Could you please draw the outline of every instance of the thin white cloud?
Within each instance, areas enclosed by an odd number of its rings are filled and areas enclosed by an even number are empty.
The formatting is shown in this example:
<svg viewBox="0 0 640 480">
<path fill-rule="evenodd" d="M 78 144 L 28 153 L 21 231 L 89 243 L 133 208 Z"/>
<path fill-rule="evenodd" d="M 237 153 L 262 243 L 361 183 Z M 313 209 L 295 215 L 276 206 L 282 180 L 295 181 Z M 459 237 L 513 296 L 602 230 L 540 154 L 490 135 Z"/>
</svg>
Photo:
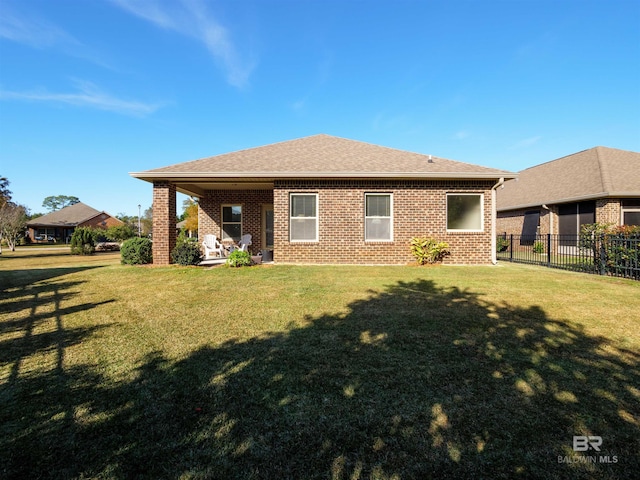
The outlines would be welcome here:
<svg viewBox="0 0 640 480">
<path fill-rule="evenodd" d="M 128 115 L 141 117 L 149 115 L 153 113 L 162 106 L 158 104 L 151 104 L 135 101 L 120 99 L 101 90 L 91 82 L 81 81 L 75 81 L 77 89 L 75 92 L 67 93 L 54 93 L 43 90 L 26 91 L 20 92 L 0 90 L 0 100 L 8 100 L 55 103 L 72 105 L 82 107 L 93 108 Z"/>
<path fill-rule="evenodd" d="M 241 88 L 247 85 L 251 74 L 255 67 L 255 62 L 246 60 L 241 57 L 232 41 L 229 31 L 212 16 L 207 7 L 206 3 L 199 0 L 181 0 L 177 2 L 163 2 L 159 0 L 113 0 L 113 3 L 129 13 L 139 17 L 159 28 L 171 30 L 185 36 L 193 38 L 204 45 L 217 62 L 221 65 L 226 75 L 227 82 L 236 87 Z"/>
<path fill-rule="evenodd" d="M 25 44 L 35 48 L 47 48 L 56 45 L 79 45 L 80 43 L 74 37 L 55 25 L 43 19 L 32 16 L 28 19 L 14 11 L 10 10 L 7 6 L 4 6 L 0 18 L 0 37 L 19 43 Z"/>
<path fill-rule="evenodd" d="M 520 141 L 511 146 L 511 149 L 516 149 L 527 148 L 532 146 L 542 139 L 542 136 L 536 136 L 528 138 L 527 138 Z"/>
<path fill-rule="evenodd" d="M 115 69 L 103 57 L 69 33 L 58 26 L 32 12 L 19 12 L 4 3 L 0 11 L 0 39 L 4 39 L 39 49 L 53 49 L 67 55 L 89 61 L 104 68 Z"/>
<path fill-rule="evenodd" d="M 469 132 L 465 130 L 461 130 L 461 131 L 456 132 L 453 137 L 453 139 L 458 140 L 463 140 L 468 138 L 469 136 L 470 138 L 470 134 Z"/>
</svg>

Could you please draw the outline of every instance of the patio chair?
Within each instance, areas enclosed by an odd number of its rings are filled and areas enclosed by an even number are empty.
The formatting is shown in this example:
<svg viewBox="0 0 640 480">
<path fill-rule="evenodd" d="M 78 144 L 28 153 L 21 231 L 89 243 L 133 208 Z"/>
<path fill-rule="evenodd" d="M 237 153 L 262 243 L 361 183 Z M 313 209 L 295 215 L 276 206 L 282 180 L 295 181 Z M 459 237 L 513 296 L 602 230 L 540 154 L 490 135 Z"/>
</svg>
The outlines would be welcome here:
<svg viewBox="0 0 640 480">
<path fill-rule="evenodd" d="M 209 258 L 210 256 L 217 257 L 221 257 L 225 256 L 225 251 L 222 245 L 217 239 L 216 235 L 207 234 L 209 235 L 205 235 L 205 239 L 203 243 L 205 258 Z"/>
<path fill-rule="evenodd" d="M 241 239 L 238 245 L 238 250 L 243 251 L 247 251 L 248 247 L 248 246 L 252 244 L 251 238 L 252 240 L 252 238 L 251 234 L 244 234 L 246 235 L 242 235 Z"/>
</svg>

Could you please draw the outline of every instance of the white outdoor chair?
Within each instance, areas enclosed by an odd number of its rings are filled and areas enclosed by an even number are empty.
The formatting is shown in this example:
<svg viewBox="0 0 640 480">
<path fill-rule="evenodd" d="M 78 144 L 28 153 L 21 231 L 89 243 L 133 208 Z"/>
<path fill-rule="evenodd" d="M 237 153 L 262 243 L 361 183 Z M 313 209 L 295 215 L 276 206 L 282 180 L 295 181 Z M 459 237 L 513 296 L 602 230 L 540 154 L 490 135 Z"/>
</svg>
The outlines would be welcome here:
<svg viewBox="0 0 640 480">
<path fill-rule="evenodd" d="M 205 239 L 203 243 L 205 258 L 209 258 L 210 256 L 217 257 L 221 257 L 225 256 L 225 251 L 221 243 L 217 239 L 216 235 L 207 234 L 209 235 L 205 235 Z"/>
<path fill-rule="evenodd" d="M 244 234 L 246 235 L 242 235 L 241 239 L 238 245 L 238 250 L 243 251 L 247 251 L 248 247 L 248 246 L 252 244 L 251 238 L 252 240 L 252 238 L 251 234 Z"/>
</svg>

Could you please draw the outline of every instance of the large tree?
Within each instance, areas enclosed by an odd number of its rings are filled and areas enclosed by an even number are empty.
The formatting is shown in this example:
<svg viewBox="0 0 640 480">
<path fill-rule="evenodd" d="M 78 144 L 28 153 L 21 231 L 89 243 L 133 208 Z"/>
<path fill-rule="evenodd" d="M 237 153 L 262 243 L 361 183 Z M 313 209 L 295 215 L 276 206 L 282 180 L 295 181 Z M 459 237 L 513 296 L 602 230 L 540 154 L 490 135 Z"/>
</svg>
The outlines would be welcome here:
<svg viewBox="0 0 640 480">
<path fill-rule="evenodd" d="M 9 189 L 8 188 L 9 183 L 10 183 L 6 177 L 4 177 L 0 176 L 0 207 L 4 206 L 3 205 L 11 200 L 11 193 Z"/>
<path fill-rule="evenodd" d="M 46 208 L 51 212 L 64 208 L 68 206 L 76 204 L 80 202 L 79 198 L 74 196 L 59 195 L 55 196 L 49 196 L 44 199 L 42 206 Z"/>
<path fill-rule="evenodd" d="M 198 231 L 198 203 L 190 200 L 188 205 L 185 208 L 185 228 L 187 231 L 196 232 Z"/>
<path fill-rule="evenodd" d="M 7 202 L 0 207 L 0 254 L 1 252 L 1 243 L 3 239 L 6 241 L 8 246 L 11 251 L 15 251 L 15 247 L 20 237 L 24 235 L 26 224 L 28 220 L 28 211 L 26 207 L 11 202 Z"/>
<path fill-rule="evenodd" d="M 153 232 L 153 208 L 151 207 L 146 209 L 143 214 L 141 220 L 142 236 L 147 236 Z"/>
</svg>

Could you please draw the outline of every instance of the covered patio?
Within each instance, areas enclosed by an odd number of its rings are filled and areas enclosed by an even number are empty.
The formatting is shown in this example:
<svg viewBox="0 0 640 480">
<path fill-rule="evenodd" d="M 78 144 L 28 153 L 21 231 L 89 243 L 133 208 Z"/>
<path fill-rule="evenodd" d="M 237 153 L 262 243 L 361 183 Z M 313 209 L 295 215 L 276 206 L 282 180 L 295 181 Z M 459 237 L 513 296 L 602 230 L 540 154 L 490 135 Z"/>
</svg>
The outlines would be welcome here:
<svg viewBox="0 0 640 480">
<path fill-rule="evenodd" d="M 172 178 L 167 180 L 153 181 L 153 252 L 154 264 L 171 264 L 170 253 L 176 244 L 177 234 L 175 227 L 176 209 L 176 193 L 179 192 L 199 199 L 198 220 L 198 228 L 199 238 L 212 233 L 216 235 L 223 245 L 228 246 L 238 243 L 242 234 L 251 234 L 252 244 L 248 249 L 253 255 L 266 250 L 272 252 L 273 246 L 273 224 L 274 220 L 273 197 L 273 181 L 246 181 L 239 178 L 189 182 L 182 179 Z"/>
</svg>

